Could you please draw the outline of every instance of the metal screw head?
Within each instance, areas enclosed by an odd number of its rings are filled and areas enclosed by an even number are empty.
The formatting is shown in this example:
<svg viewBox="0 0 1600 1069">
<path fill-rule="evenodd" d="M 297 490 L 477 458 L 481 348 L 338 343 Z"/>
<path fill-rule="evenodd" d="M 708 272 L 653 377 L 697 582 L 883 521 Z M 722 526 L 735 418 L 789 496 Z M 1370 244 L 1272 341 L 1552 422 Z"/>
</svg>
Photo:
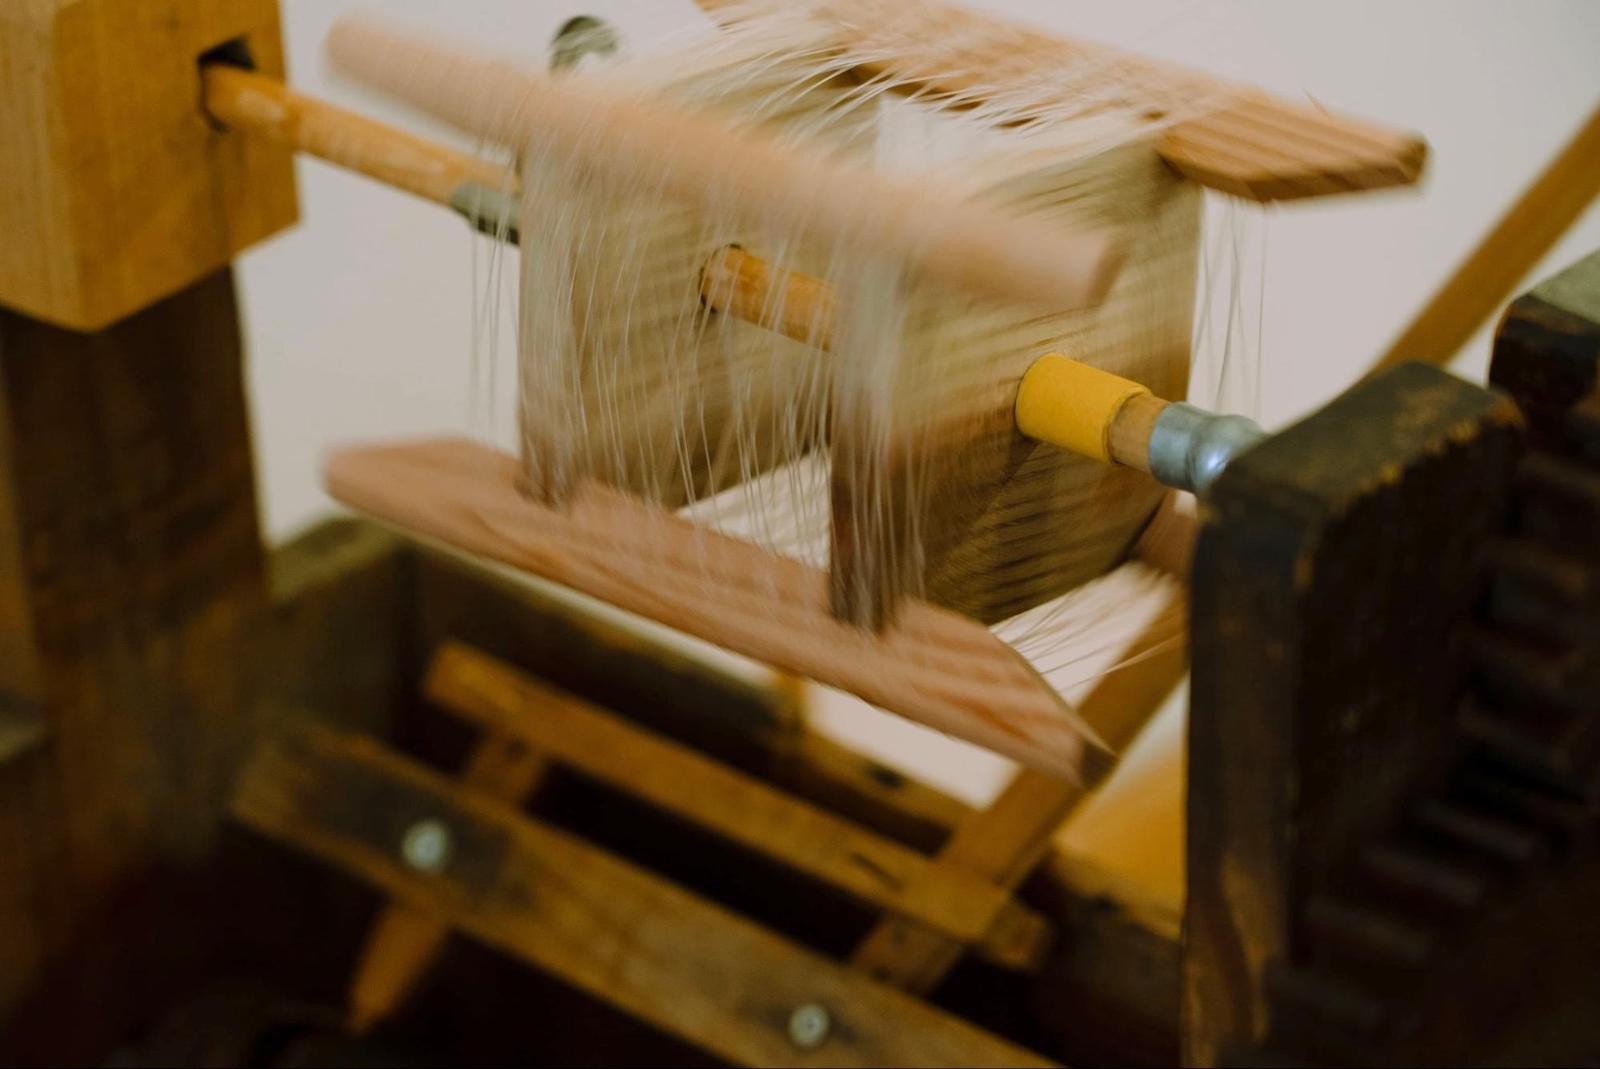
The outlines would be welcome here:
<svg viewBox="0 0 1600 1069">
<path fill-rule="evenodd" d="M 806 1003 L 799 1006 L 791 1013 L 788 1023 L 788 1035 L 792 1043 L 801 1050 L 813 1050 L 820 1046 L 827 1038 L 831 1029 L 831 1016 L 825 1007 L 817 1003 Z"/>
<path fill-rule="evenodd" d="M 401 855 L 407 865 L 419 871 L 431 873 L 440 871 L 448 861 L 451 848 L 451 833 L 449 827 L 438 819 L 428 818 L 416 822 L 407 829 L 401 842 Z"/>
<path fill-rule="evenodd" d="M 563 71 L 577 68 L 591 57 L 614 57 L 620 49 L 621 39 L 615 28 L 602 19 L 585 14 L 568 19 L 558 31 L 551 44 L 550 67 L 552 71 Z"/>
</svg>

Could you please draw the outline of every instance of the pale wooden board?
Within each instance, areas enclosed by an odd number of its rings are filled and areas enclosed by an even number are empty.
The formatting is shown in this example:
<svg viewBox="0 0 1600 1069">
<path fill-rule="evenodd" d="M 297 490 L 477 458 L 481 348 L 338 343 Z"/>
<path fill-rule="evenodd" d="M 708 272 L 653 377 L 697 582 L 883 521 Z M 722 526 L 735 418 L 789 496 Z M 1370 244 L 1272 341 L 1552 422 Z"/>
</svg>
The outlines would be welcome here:
<svg viewBox="0 0 1600 1069">
<path fill-rule="evenodd" d="M 241 777 L 232 810 L 252 828 L 331 863 L 479 939 L 734 1064 L 818 1066 L 1036 1066 L 1049 1061 L 771 933 L 758 925 L 500 803 L 469 794 L 444 777 L 397 755 L 369 739 L 310 728 L 263 742 Z M 423 874 L 404 864 L 396 847 L 410 823 L 425 816 L 444 821 L 452 833 L 452 852 L 442 872 Z M 813 1050 L 798 1050 L 788 1038 L 787 1023 L 793 1010 L 809 1002 L 825 1006 L 833 1023 L 827 1038 Z"/>
<path fill-rule="evenodd" d="M 1151 125 L 1165 128 L 1159 154 L 1183 176 L 1222 192 L 1264 202 L 1413 184 L 1421 174 L 1427 155 L 1426 142 L 1418 135 L 1291 102 L 1186 69 L 931 0 L 823 0 L 814 6 L 819 14 L 838 23 L 841 52 L 862 54 L 861 70 L 867 75 L 888 74 L 905 82 L 905 90 L 971 102 L 998 93 L 1034 93 L 1041 109 L 1053 104 L 1047 74 L 1064 68 L 1103 68 L 1124 81 L 1130 103 L 1148 105 Z M 1176 120 L 1166 110 L 1186 97 L 1217 102 L 1201 114 Z M 747 0 L 699 0 L 701 8 L 732 17 Z"/>
<path fill-rule="evenodd" d="M 325 469 L 326 486 L 336 499 L 412 531 L 552 580 L 768 664 L 838 687 L 885 709 L 1072 780 L 1087 782 L 1102 776 L 1110 760 L 1063 700 L 1018 655 L 980 624 L 915 599 L 904 604 L 895 627 L 878 635 L 837 622 L 828 614 L 827 576 L 819 570 L 763 551 L 752 544 L 697 528 L 681 518 L 594 483 L 580 483 L 562 510 L 545 507 L 517 492 L 517 460 L 471 441 L 447 439 L 345 449 L 332 455 Z"/>
<path fill-rule="evenodd" d="M 261 71 L 282 78 L 283 55 L 275 0 L 7 0 L 0 11 L 0 304 L 74 330 L 100 329 L 222 268 L 251 244 L 293 223 L 297 212 L 291 153 L 281 146 L 217 128 L 200 109 L 199 55 L 232 39 L 243 38 Z"/>
</svg>

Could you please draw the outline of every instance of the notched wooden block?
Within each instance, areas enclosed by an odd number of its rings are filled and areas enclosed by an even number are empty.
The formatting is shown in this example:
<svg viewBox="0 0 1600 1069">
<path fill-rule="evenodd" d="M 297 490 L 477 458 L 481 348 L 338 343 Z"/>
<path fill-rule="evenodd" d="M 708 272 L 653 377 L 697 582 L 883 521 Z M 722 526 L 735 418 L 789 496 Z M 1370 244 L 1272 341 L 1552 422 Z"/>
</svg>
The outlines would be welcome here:
<svg viewBox="0 0 1600 1069">
<path fill-rule="evenodd" d="M 1353 849 L 1388 823 L 1411 791 L 1446 754 L 1467 679 L 1471 622 L 1486 582 L 1488 557 L 1511 510 L 1513 476 L 1526 440 L 1521 415 L 1510 399 L 1414 362 L 1368 379 L 1311 416 L 1238 457 L 1215 483 L 1205 504 L 1193 569 L 1191 633 L 1194 653 L 1189 726 L 1186 951 L 1186 1061 L 1210 1065 L 1230 1043 L 1259 1041 L 1266 1026 L 1262 987 L 1267 966 L 1297 952 L 1303 904 L 1329 887 L 1331 875 Z"/>
<path fill-rule="evenodd" d="M 10 0 L 0 6 L 0 247 L 0 304 L 70 329 L 98 330 L 176 292 L 230 262 L 241 250 L 296 221 L 297 209 L 291 155 L 287 150 L 215 127 L 200 110 L 199 56 L 229 42 L 241 41 L 260 71 L 282 77 L 283 55 L 276 2 L 267 0 Z"/>
</svg>

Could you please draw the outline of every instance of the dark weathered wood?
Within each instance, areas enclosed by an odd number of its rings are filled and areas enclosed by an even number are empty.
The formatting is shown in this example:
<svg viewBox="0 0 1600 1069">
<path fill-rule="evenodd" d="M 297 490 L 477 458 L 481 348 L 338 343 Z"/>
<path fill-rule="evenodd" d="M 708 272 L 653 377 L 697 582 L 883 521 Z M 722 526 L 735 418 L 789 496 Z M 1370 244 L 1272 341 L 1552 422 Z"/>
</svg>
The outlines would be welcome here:
<svg viewBox="0 0 1600 1069">
<path fill-rule="evenodd" d="M 412 705 L 417 667 L 411 639 L 415 615 L 415 552 L 409 543 L 376 526 L 350 518 L 332 518 L 312 526 L 275 550 L 269 559 L 270 616 L 253 656 L 254 697 L 261 708 L 313 708 L 338 725 L 381 735 L 392 732 L 398 712 Z"/>
<path fill-rule="evenodd" d="M 1124 905 L 1112 900 L 1060 893 L 1059 883 L 1038 900 L 1060 929 L 1055 951 L 1035 986 L 1031 1006 L 1041 1032 L 1051 1038 L 1050 1052 L 1070 1065 L 1178 1065 L 1181 954 L 1180 941 L 1133 918 Z"/>
<path fill-rule="evenodd" d="M 1535 444 L 1559 447 L 1566 433 L 1568 414 L 1580 400 L 1593 396 L 1600 385 L 1600 252 L 1593 253 L 1511 303 L 1496 334 L 1489 376 L 1491 384 L 1510 393 L 1527 416 Z"/>
<path fill-rule="evenodd" d="M 418 908 L 435 912 L 463 930 L 739 1064 L 1049 1065 L 1039 1057 L 826 960 L 572 837 L 482 798 L 362 737 L 305 729 L 264 741 L 241 779 L 233 811 L 250 826 L 339 865 Z M 441 820 L 450 829 L 451 848 L 440 870 L 423 873 L 403 863 L 397 848 L 407 829 L 422 818 Z M 827 1037 L 812 1050 L 797 1049 L 787 1034 L 792 1010 L 809 1002 L 825 1007 L 832 1021 Z"/>
<path fill-rule="evenodd" d="M 77 947 L 74 941 L 154 865 L 196 860 L 210 845 L 229 785 L 248 684 L 241 650 L 262 619 L 264 584 L 232 277 L 224 270 L 100 334 L 76 334 L 0 310 L 0 614 L 0 705 L 39 716 L 44 741 L 0 766 L 0 1019 L 49 971 L 63 977 L 51 1010 L 62 1033 L 56 1057 L 95 1056 L 94 1042 L 124 1026 L 132 1006 L 151 992 L 117 944 Z M 155 894 L 118 922 L 130 930 L 165 925 Z"/>
<path fill-rule="evenodd" d="M 1261 1041 L 1267 1028 L 1264 983 L 1268 969 L 1293 963 L 1302 909 L 1357 841 L 1391 818 L 1402 798 L 1441 758 L 1467 678 L 1470 611 L 1482 592 L 1491 537 L 1503 522 L 1522 438 L 1517 411 L 1508 400 L 1421 365 L 1405 365 L 1359 385 L 1318 413 L 1239 457 L 1213 487 L 1194 563 L 1192 630 L 1194 653 L 1188 765 L 1188 905 L 1185 940 L 1185 1060 L 1212 1065 L 1224 1050 Z"/>
</svg>

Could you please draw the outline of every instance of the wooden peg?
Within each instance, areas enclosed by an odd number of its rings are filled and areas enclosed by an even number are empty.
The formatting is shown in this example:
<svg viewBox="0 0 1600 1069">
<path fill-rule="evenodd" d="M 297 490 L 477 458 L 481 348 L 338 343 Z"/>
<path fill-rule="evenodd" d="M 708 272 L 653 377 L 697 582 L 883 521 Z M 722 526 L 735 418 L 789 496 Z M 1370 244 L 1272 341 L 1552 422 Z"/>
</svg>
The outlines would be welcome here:
<svg viewBox="0 0 1600 1069">
<path fill-rule="evenodd" d="M 505 168 L 290 89 L 279 79 L 224 63 L 206 63 L 201 72 L 204 109 L 215 121 L 228 128 L 311 155 L 421 197 L 449 206 L 461 187 L 472 182 L 491 190 L 515 189 L 517 179 Z"/>
</svg>

